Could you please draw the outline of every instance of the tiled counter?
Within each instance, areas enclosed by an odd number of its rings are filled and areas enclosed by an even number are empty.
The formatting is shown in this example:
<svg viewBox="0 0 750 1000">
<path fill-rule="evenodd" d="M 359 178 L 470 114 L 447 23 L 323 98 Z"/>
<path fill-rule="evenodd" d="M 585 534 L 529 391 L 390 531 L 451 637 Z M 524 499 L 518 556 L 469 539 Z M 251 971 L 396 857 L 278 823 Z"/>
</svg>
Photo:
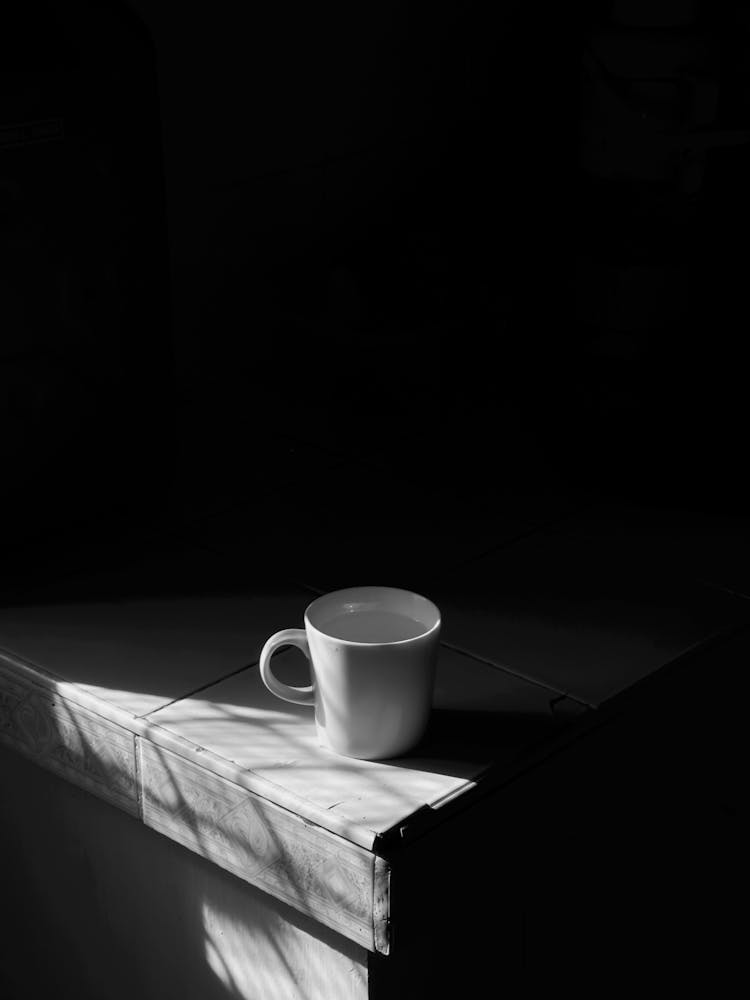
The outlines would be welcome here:
<svg viewBox="0 0 750 1000">
<path fill-rule="evenodd" d="M 119 810 L 123 839 L 138 825 L 137 843 L 149 844 L 154 832 L 179 846 L 168 864 L 189 865 L 184 848 L 229 874 L 211 912 L 220 913 L 222 892 L 256 913 L 281 906 L 268 921 L 304 922 L 307 945 L 297 953 L 288 933 L 248 932 L 242 948 L 291 949 L 271 996 L 427 996 L 460 982 L 470 949 L 477 970 L 499 964 L 519 974 L 549 945 L 537 914 L 552 911 L 540 888 L 548 875 L 563 885 L 576 859 L 601 857 L 586 839 L 591 833 L 587 802 L 651 801 L 644 776 L 665 765 L 655 749 L 674 738 L 661 711 L 679 701 L 711 662 L 730 674 L 742 652 L 749 607 L 746 600 L 689 578 L 642 568 L 612 536 L 590 538 L 573 519 L 487 553 L 448 575 L 436 572 L 423 588 L 443 610 L 444 628 L 431 726 L 422 744 L 404 759 L 377 763 L 341 758 L 317 746 L 311 711 L 273 698 L 260 681 L 256 661 L 264 640 L 279 628 L 299 626 L 314 590 L 257 576 L 242 558 L 174 541 L 117 568 L 27 589 L 0 609 L 0 741 L 54 775 L 51 796 L 64 796 L 67 782 L 103 801 L 108 824 Z M 215 996 L 260 996 L 251 966 L 217 978 Z M 306 665 L 295 650 L 277 657 L 281 677 L 297 684 Z M 329 970 L 318 985 L 299 988 L 296 962 Z M 214 915 L 217 955 L 236 925 Z M 149 963 L 143 944 L 127 961 Z M 154 982 L 154 995 L 170 995 Z M 437 966 L 433 952 L 445 945 Z"/>
</svg>

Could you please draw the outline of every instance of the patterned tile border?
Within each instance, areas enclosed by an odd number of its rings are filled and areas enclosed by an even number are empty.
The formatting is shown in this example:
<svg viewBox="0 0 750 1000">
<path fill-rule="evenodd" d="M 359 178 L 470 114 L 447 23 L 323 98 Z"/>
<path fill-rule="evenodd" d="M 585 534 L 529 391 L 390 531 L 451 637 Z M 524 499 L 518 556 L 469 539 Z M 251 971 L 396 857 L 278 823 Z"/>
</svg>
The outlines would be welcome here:
<svg viewBox="0 0 750 1000">
<path fill-rule="evenodd" d="M 0 654 L 0 743 L 139 819 L 152 828 L 368 949 L 386 954 L 389 950 L 388 865 L 369 850 L 316 824 L 200 764 L 200 748 L 189 746 L 186 757 L 147 738 L 143 722 L 123 714 L 121 725 L 114 721 L 112 707 L 102 702 L 100 716 L 96 698 L 79 694 L 33 666 Z"/>
<path fill-rule="evenodd" d="M 38 685 L 0 660 L 0 742 L 29 758 L 34 762 L 135 816 L 139 814 L 135 761 L 135 736 L 126 729 Z"/>
<path fill-rule="evenodd" d="M 382 929 L 374 926 L 374 883 L 375 855 L 324 830 L 305 823 L 283 809 L 228 780 L 210 772 L 153 743 L 138 738 L 138 753 L 144 823 L 260 888 L 370 949 L 387 950 L 387 939 Z"/>
</svg>

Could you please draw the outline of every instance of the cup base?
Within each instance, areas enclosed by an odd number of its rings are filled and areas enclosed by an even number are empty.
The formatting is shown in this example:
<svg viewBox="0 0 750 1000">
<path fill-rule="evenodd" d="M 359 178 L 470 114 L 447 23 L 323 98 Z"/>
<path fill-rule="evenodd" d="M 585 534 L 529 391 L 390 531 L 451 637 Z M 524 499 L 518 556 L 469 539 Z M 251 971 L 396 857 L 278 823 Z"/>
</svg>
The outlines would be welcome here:
<svg viewBox="0 0 750 1000">
<path fill-rule="evenodd" d="M 332 746 L 327 742 L 319 739 L 319 744 L 322 748 L 330 751 L 340 756 L 351 759 L 366 760 L 375 762 L 403 757 L 413 749 L 419 741 L 415 741 L 386 750 L 358 751 L 349 748 L 345 750 L 336 748 Z"/>
</svg>

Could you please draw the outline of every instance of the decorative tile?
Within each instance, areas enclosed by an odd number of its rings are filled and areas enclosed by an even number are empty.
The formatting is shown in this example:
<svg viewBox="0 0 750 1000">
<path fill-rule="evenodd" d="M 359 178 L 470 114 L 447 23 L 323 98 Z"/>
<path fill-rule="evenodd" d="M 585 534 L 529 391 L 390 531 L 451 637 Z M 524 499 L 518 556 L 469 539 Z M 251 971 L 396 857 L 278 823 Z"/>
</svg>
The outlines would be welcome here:
<svg viewBox="0 0 750 1000">
<path fill-rule="evenodd" d="M 372 950 L 374 946 L 373 905 L 373 856 L 367 851 L 315 827 L 244 788 L 214 774 L 145 739 L 139 738 L 139 759 L 144 823 L 192 850 Z"/>
<path fill-rule="evenodd" d="M 88 710 L 36 685 L 15 668 L 0 653 L 0 741 L 31 759 L 37 764 L 134 815 L 138 815 L 133 734 Z"/>
</svg>

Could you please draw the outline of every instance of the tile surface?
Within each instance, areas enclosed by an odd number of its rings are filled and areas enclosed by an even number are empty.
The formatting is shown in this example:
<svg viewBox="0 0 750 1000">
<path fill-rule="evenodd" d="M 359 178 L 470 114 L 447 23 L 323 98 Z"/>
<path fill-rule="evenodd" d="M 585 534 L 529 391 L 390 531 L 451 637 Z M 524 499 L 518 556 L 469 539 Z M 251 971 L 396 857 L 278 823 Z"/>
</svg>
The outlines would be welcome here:
<svg viewBox="0 0 750 1000">
<path fill-rule="evenodd" d="M 23 595 L 21 599 L 0 609 L 0 646 L 59 680 L 71 683 L 133 717 L 143 715 L 255 661 L 266 638 L 276 630 L 299 624 L 311 596 L 301 589 L 266 580 L 258 584 L 249 570 L 231 560 L 195 549 L 178 548 L 107 571 L 73 577 Z"/>
<path fill-rule="evenodd" d="M 0 654 L 0 741 L 45 768 L 134 815 L 138 812 L 133 734 L 81 706 L 40 688 Z"/>
<path fill-rule="evenodd" d="M 602 504 L 575 515 L 557 526 L 560 531 L 574 531 L 586 538 L 591 545 L 604 540 L 632 563 L 645 563 L 745 595 L 750 595 L 750 518 L 651 507 Z"/>
<path fill-rule="evenodd" d="M 319 817 L 324 810 L 377 833 L 386 831 L 424 805 L 435 805 L 458 790 L 473 786 L 475 779 L 490 766 L 509 767 L 526 751 L 559 730 L 560 717 L 554 713 L 555 693 L 443 648 L 439 662 L 432 719 L 426 738 L 410 755 L 389 762 L 370 762 L 341 757 L 318 746 L 312 710 L 276 699 L 264 686 L 256 668 L 250 668 L 196 695 L 149 715 L 149 738 L 158 744 L 160 728 L 199 745 L 241 769 L 273 782 L 296 802 L 299 813 Z M 306 684 L 306 667 L 302 657 L 292 652 L 276 654 L 276 674 L 287 683 Z"/>
<path fill-rule="evenodd" d="M 373 910 L 373 856 L 363 849 L 300 822 L 287 811 L 147 740 L 139 740 L 139 762 L 142 785 L 143 820 L 147 825 L 243 878 L 371 949 L 374 945 Z"/>
<path fill-rule="evenodd" d="M 429 595 L 442 610 L 444 641 L 596 707 L 689 649 L 748 620 L 749 603 L 680 576 L 669 575 L 641 554 L 636 558 L 605 533 L 593 539 L 572 527 L 567 531 L 558 525 L 504 548 L 454 574 L 435 579 Z"/>
</svg>

